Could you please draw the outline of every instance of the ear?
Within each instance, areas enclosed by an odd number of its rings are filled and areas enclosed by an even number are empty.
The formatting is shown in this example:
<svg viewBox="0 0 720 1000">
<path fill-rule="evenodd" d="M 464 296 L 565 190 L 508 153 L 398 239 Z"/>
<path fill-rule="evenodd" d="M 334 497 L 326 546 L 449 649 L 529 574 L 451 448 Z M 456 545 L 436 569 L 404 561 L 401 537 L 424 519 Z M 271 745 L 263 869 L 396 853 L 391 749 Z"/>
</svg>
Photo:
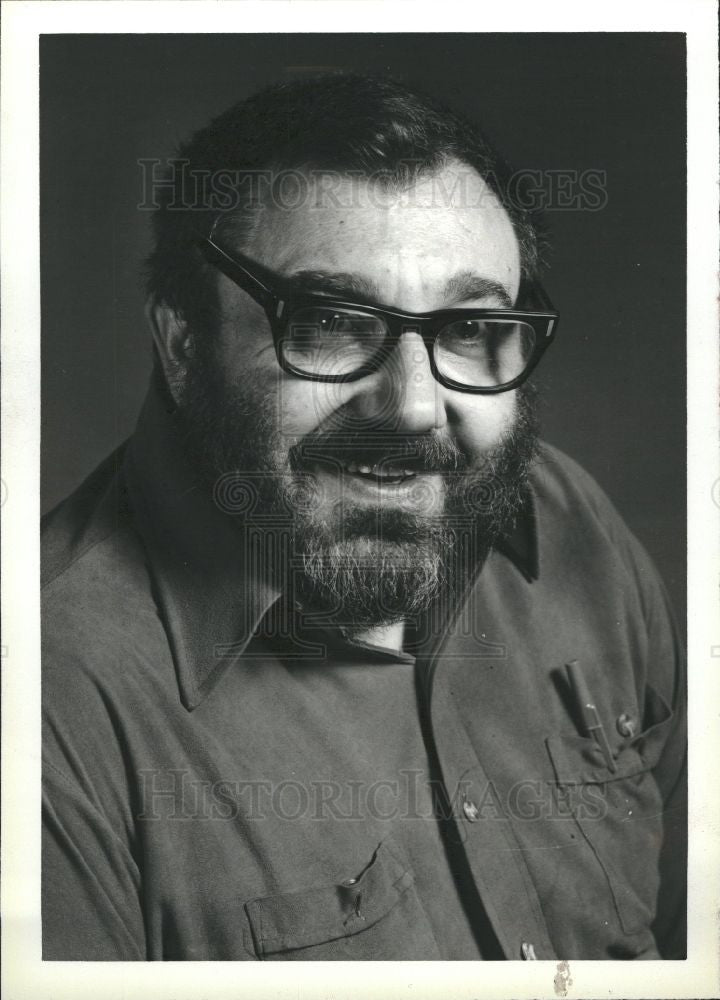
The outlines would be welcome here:
<svg viewBox="0 0 720 1000">
<path fill-rule="evenodd" d="M 145 305 L 145 315 L 152 332 L 154 343 L 165 375 L 165 379 L 176 404 L 180 402 L 187 372 L 188 363 L 194 352 L 193 339 L 187 328 L 187 323 L 181 315 L 164 303 L 159 303 L 150 299 Z"/>
</svg>

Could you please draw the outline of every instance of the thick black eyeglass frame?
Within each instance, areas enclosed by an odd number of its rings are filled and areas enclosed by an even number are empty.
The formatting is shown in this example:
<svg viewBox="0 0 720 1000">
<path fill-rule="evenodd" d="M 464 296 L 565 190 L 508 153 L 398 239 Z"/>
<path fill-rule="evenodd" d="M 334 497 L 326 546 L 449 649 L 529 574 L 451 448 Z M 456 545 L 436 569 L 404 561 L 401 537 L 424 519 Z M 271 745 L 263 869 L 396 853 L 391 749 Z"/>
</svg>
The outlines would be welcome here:
<svg viewBox="0 0 720 1000">
<path fill-rule="evenodd" d="M 380 306 L 352 302 L 317 293 L 297 292 L 289 281 L 241 254 L 230 255 L 214 242 L 211 231 L 210 237 L 198 236 L 197 243 L 206 259 L 255 300 L 265 311 L 272 332 L 278 364 L 285 372 L 307 380 L 323 382 L 352 382 L 378 370 L 387 359 L 405 332 L 419 332 L 426 346 L 433 376 L 442 385 L 462 392 L 490 395 L 515 389 L 529 377 L 555 336 L 559 317 L 543 288 L 536 282 L 523 282 L 517 299 L 531 308 L 511 309 L 454 308 L 423 314 L 406 313 Z M 295 309 L 308 306 L 352 309 L 383 318 L 388 330 L 387 340 L 365 365 L 351 373 L 339 375 L 320 375 L 297 368 L 283 357 L 282 342 Z M 513 320 L 531 325 L 535 334 L 535 344 L 523 372 L 512 380 L 500 385 L 479 387 L 457 382 L 438 371 L 434 355 L 434 344 L 440 330 L 452 322 L 471 318 Z"/>
</svg>

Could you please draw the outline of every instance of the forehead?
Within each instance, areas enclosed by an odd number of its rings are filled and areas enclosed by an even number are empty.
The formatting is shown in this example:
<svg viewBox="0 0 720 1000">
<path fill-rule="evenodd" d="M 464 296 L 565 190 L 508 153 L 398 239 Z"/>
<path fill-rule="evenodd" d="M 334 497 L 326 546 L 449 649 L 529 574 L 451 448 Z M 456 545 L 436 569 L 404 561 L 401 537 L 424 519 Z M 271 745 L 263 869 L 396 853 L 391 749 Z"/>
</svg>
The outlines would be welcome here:
<svg viewBox="0 0 720 1000">
<path fill-rule="evenodd" d="M 283 275 L 305 269 L 357 273 L 373 282 L 392 298 L 414 289 L 428 295 L 456 273 L 469 270 L 502 283 L 514 297 L 520 281 L 520 257 L 518 243 L 508 215 L 483 179 L 470 166 L 453 162 L 434 175 L 420 177 L 414 185 L 403 190 L 385 189 L 365 179 L 326 174 L 309 176 L 292 190 L 293 206 L 283 204 L 278 196 L 265 205 L 246 252 Z"/>
</svg>

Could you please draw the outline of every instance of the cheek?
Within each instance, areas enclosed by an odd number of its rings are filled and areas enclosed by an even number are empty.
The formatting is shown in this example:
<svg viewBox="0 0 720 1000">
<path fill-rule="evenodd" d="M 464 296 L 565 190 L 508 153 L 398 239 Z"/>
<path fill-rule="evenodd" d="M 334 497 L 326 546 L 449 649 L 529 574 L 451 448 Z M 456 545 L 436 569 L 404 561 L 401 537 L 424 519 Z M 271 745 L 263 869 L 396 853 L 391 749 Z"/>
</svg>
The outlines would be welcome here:
<svg viewBox="0 0 720 1000">
<path fill-rule="evenodd" d="M 515 391 L 491 396 L 465 396 L 461 402 L 457 403 L 454 423 L 458 442 L 468 453 L 478 455 L 498 445 L 512 429 L 517 412 L 517 400 Z"/>
<path fill-rule="evenodd" d="M 326 429 L 332 421 L 332 416 L 344 402 L 345 386 L 299 379 L 280 373 L 276 377 L 277 409 L 277 420 L 283 435 L 293 438 L 301 437 L 320 428 Z"/>
<path fill-rule="evenodd" d="M 283 434 L 294 439 L 316 430 L 341 430 L 359 429 L 348 413 L 348 406 L 357 392 L 357 383 L 336 384 L 298 380 L 279 373 L 273 379 L 277 394 L 277 422 Z M 517 412 L 516 392 L 503 393 L 496 396 L 473 396 L 440 389 L 448 420 L 446 432 L 471 454 L 479 455 L 499 444 L 512 429 Z M 260 378 L 264 374 L 270 388 L 269 373 L 257 373 Z"/>
<path fill-rule="evenodd" d="M 273 340 L 264 312 L 258 305 L 250 301 L 239 301 L 237 297 L 243 294 L 237 290 L 229 292 L 223 285 L 220 289 L 220 307 L 223 318 L 215 335 L 213 348 L 216 360 L 222 367 L 228 380 L 246 382 L 251 378 L 255 379 L 257 373 L 264 381 L 278 369 Z M 227 285 L 229 279 L 223 279 Z"/>
</svg>

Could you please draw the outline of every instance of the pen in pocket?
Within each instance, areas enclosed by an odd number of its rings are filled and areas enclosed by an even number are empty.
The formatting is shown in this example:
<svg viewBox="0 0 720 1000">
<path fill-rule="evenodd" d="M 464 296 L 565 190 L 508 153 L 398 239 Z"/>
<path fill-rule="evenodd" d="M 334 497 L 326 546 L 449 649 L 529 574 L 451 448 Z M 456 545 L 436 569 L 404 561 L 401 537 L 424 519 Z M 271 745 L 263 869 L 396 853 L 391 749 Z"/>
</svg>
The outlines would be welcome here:
<svg viewBox="0 0 720 1000">
<path fill-rule="evenodd" d="M 617 769 L 611 750 L 604 727 L 593 698 L 591 696 L 579 661 L 574 660 L 566 664 L 567 675 L 586 734 L 595 740 L 602 753 L 609 770 L 615 773 Z"/>
</svg>

